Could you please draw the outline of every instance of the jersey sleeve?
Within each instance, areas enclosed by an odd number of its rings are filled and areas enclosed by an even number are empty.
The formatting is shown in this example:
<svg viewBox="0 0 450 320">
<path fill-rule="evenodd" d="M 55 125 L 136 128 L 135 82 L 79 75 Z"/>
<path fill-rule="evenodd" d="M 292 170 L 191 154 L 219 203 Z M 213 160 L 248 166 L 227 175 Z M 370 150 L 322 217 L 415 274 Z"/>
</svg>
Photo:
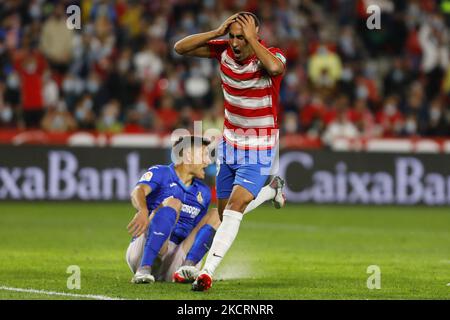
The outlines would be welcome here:
<svg viewBox="0 0 450 320">
<path fill-rule="evenodd" d="M 151 190 L 153 191 L 157 190 L 160 186 L 164 184 L 165 177 L 167 177 L 167 173 L 165 171 L 163 167 L 158 166 L 154 166 L 149 168 L 147 172 L 142 175 L 137 184 L 145 184 L 149 186 L 150 186 Z"/>
<path fill-rule="evenodd" d="M 287 60 L 283 52 L 278 48 L 276 48 L 272 47 L 272 48 L 267 49 L 278 58 L 283 64 L 285 69 L 286 69 L 286 62 Z"/>
<path fill-rule="evenodd" d="M 228 46 L 228 42 L 229 41 L 220 39 L 221 40 L 211 40 L 207 42 L 210 52 L 210 58 L 214 58 L 218 60 L 220 60 L 222 52 L 226 50 Z"/>
</svg>

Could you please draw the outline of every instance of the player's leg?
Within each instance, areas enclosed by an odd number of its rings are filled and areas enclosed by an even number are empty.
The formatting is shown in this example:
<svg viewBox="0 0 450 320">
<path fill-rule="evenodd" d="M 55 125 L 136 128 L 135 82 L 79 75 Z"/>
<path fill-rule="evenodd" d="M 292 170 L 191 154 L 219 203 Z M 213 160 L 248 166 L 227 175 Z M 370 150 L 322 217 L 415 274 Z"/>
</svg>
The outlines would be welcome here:
<svg viewBox="0 0 450 320">
<path fill-rule="evenodd" d="M 212 276 L 218 266 L 236 238 L 244 212 L 250 202 L 255 199 L 267 180 L 267 175 L 263 174 L 263 169 L 270 169 L 271 161 L 264 163 L 255 162 L 241 164 L 236 166 L 234 186 L 228 202 L 223 213 L 223 218 L 220 226 L 217 231 L 210 249 L 204 266 L 196 280 L 192 285 L 192 289 L 196 291 L 203 291 L 209 289 L 212 284 Z"/>
<path fill-rule="evenodd" d="M 210 246 L 216 230 L 220 226 L 221 222 L 218 214 L 218 210 L 212 207 L 208 212 L 202 219 L 189 235 L 181 244 L 185 252 L 187 252 L 186 261 L 186 265 L 196 265 L 203 257 L 205 253 L 206 253 Z"/>
<path fill-rule="evenodd" d="M 173 281 L 183 283 L 194 281 L 199 272 L 196 266 L 210 248 L 214 235 L 221 223 L 218 212 L 223 212 L 227 204 L 229 199 L 219 199 L 219 210 L 215 209 L 211 209 L 208 213 L 186 239 L 182 242 L 184 252 L 189 251 L 184 262 L 173 275 Z M 243 214 L 245 214 L 254 209 L 263 203 L 269 200 L 273 201 L 276 208 L 280 208 L 284 205 L 285 199 L 282 193 L 282 189 L 284 182 L 280 177 L 275 176 L 268 185 L 262 188 L 257 197 L 249 203 Z"/>
<path fill-rule="evenodd" d="M 232 191 L 235 178 L 235 170 L 232 165 L 228 164 L 226 161 L 226 155 L 233 150 L 226 146 L 228 145 L 223 141 L 217 146 L 216 182 L 216 190 L 218 202 L 218 212 L 221 221 L 222 219 L 223 212 L 227 204 Z"/>
<path fill-rule="evenodd" d="M 193 282 L 199 273 L 199 264 L 210 247 L 215 233 L 221 222 L 218 213 L 217 209 L 214 208 L 209 210 L 207 214 L 202 219 L 189 235 L 181 244 L 183 252 L 187 252 L 183 261 L 176 269 L 176 270 L 173 274 L 173 281 L 181 283 Z"/>
<path fill-rule="evenodd" d="M 140 265 L 142 258 L 143 253 L 145 244 L 147 238 L 147 234 L 148 230 L 137 238 L 133 237 L 127 249 L 126 254 L 126 260 L 129 267 L 133 274 L 135 274 Z M 152 220 L 156 212 L 162 205 L 154 210 L 149 217 L 149 223 Z"/>
<path fill-rule="evenodd" d="M 269 200 L 272 200 L 273 204 L 276 209 L 280 209 L 284 206 L 286 201 L 285 196 L 282 190 L 284 186 L 284 180 L 278 176 L 274 176 L 269 183 L 269 184 L 263 187 L 254 200 L 249 203 L 244 212 L 245 214 L 253 210 L 259 206 L 263 203 Z"/>
<path fill-rule="evenodd" d="M 234 241 L 237 235 L 243 215 L 243 213 L 248 204 L 254 199 L 254 195 L 240 185 L 235 185 L 227 205 L 224 210 L 222 222 L 217 231 L 207 257 L 204 267 L 193 284 L 192 289 L 196 291 L 203 291 L 209 289 L 212 284 L 212 275 Z"/>
<path fill-rule="evenodd" d="M 152 274 L 152 266 L 155 260 L 164 248 L 163 247 L 169 238 L 173 228 L 178 219 L 182 204 L 180 200 L 173 198 L 165 199 L 163 206 L 156 211 L 148 229 L 148 235 L 144 247 L 142 259 L 139 267 L 132 280 L 133 283 L 143 283 L 154 282 L 154 278 Z"/>
<path fill-rule="evenodd" d="M 126 260 L 129 267 L 132 273 L 135 274 L 140 265 L 141 260 L 144 247 L 146 239 L 146 234 L 143 234 L 137 238 L 133 238 L 128 247 L 126 253 Z"/>
<path fill-rule="evenodd" d="M 254 209 L 266 201 L 271 200 L 275 208 L 279 209 L 285 205 L 285 195 L 283 194 L 284 180 L 278 176 L 272 176 L 269 183 L 261 189 L 253 201 L 249 203 L 244 214 Z M 258 163 L 260 174 L 262 176 L 266 176 L 270 174 L 274 174 L 278 167 L 278 146 L 270 150 L 262 150 L 251 153 L 248 154 L 248 158 L 254 160 Z M 246 171 L 251 167 L 244 167 L 243 170 Z"/>
<path fill-rule="evenodd" d="M 223 215 L 223 211 L 224 211 L 227 204 L 229 200 L 229 197 L 225 198 L 218 198 L 218 212 L 220 220 L 222 220 Z M 232 188 L 231 187 L 229 195 L 231 194 L 231 192 Z"/>
</svg>

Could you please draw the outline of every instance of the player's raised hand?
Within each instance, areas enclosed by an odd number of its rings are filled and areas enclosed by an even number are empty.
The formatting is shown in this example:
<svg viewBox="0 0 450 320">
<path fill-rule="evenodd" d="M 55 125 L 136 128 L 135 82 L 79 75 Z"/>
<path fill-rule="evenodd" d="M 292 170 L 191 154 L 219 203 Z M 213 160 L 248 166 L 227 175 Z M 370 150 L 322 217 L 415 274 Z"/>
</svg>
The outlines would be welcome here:
<svg viewBox="0 0 450 320">
<path fill-rule="evenodd" d="M 138 237 L 147 230 L 149 222 L 148 213 L 147 213 L 140 211 L 136 213 L 134 217 L 131 221 L 127 227 L 129 235 L 130 234 L 134 237 Z"/>
<path fill-rule="evenodd" d="M 238 13 L 236 13 L 228 18 L 222 23 L 220 27 L 216 29 L 216 33 L 217 33 L 219 37 L 224 35 L 228 33 L 229 29 L 229 26 L 234 22 L 236 22 L 236 19 L 238 15 Z"/>
<path fill-rule="evenodd" d="M 247 41 L 251 39 L 257 39 L 257 29 L 254 18 L 251 15 L 247 14 L 242 14 L 237 17 L 236 20 L 241 26 L 244 37 Z"/>
</svg>

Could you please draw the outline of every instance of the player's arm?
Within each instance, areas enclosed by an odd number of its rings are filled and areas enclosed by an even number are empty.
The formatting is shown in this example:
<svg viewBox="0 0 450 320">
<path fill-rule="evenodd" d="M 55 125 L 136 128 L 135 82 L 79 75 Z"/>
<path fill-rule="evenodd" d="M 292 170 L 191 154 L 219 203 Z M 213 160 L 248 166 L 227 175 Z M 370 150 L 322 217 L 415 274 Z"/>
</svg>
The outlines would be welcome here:
<svg viewBox="0 0 450 320">
<path fill-rule="evenodd" d="M 254 51 L 256 55 L 261 62 L 265 69 L 271 76 L 275 76 L 283 73 L 285 69 L 283 62 L 279 59 L 271 52 L 258 41 L 257 32 L 255 22 L 253 18 L 249 15 L 240 15 L 235 19 L 240 23 L 242 27 L 244 36 Z"/>
<path fill-rule="evenodd" d="M 203 33 L 196 34 L 188 36 L 182 39 L 175 43 L 174 49 L 178 54 L 183 55 L 189 56 L 209 58 L 210 56 L 210 50 L 207 42 L 214 39 L 222 36 L 228 33 L 229 25 L 234 22 L 238 14 L 236 14 L 229 17 L 219 28 Z"/>
<path fill-rule="evenodd" d="M 146 199 L 147 195 L 151 193 L 151 187 L 146 184 L 138 184 L 134 189 L 131 194 L 131 202 L 133 206 L 137 211 L 134 217 L 127 227 L 129 233 L 133 236 L 137 237 L 144 233 L 148 226 L 149 222 L 149 212 L 147 206 Z"/>
</svg>

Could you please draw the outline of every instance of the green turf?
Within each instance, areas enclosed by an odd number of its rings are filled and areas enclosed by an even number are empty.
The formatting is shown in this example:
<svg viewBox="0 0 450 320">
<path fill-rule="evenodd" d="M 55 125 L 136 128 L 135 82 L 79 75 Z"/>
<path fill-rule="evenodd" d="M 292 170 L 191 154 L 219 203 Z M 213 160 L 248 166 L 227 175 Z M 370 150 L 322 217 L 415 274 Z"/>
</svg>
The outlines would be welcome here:
<svg viewBox="0 0 450 320">
<path fill-rule="evenodd" d="M 244 218 L 238 237 L 215 275 L 223 280 L 214 282 L 213 288 L 207 292 L 192 292 L 189 285 L 179 285 L 171 283 L 157 283 L 149 285 L 130 285 L 131 274 L 124 260 L 124 255 L 129 239 L 125 227 L 133 213 L 130 205 L 119 203 L 17 203 L 1 202 L 0 207 L 0 286 L 38 289 L 79 294 L 91 294 L 130 299 L 450 299 L 450 232 L 450 212 L 448 208 L 290 205 L 278 212 L 268 206 L 259 208 Z M 78 265 L 81 269 L 81 290 L 68 290 L 66 286 L 67 277 L 66 268 L 70 265 Z M 62 299 L 67 297 L 52 296 L 30 293 L 20 293 L 0 290 L 0 299 Z M 369 290 L 366 285 L 368 265 L 378 265 L 381 269 L 381 289 Z"/>
</svg>

